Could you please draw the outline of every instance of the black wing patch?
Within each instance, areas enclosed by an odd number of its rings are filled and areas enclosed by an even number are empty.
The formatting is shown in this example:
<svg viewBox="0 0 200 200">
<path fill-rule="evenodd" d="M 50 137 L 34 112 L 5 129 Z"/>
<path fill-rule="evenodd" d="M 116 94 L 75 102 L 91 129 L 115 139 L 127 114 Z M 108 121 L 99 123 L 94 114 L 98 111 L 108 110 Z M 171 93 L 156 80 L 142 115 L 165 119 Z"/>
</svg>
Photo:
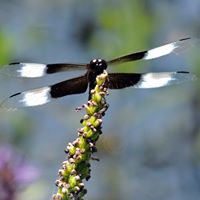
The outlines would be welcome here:
<svg viewBox="0 0 200 200">
<path fill-rule="evenodd" d="M 140 81 L 142 74 L 136 73 L 112 73 L 108 75 L 108 80 L 106 81 L 106 85 L 107 85 L 109 89 L 121 89 L 123 88 L 132 86 L 136 84 Z"/>
<path fill-rule="evenodd" d="M 83 76 L 71 79 L 55 84 L 50 87 L 51 88 L 50 93 L 52 98 L 56 98 L 61 97 L 68 95 L 84 93 L 87 89 L 88 84 L 87 77 L 86 75 Z"/>
<path fill-rule="evenodd" d="M 87 65 L 88 64 L 74 64 L 62 63 L 58 63 L 56 64 L 47 64 L 46 67 L 47 67 L 46 69 L 46 73 L 49 74 L 60 72 L 67 71 L 81 70 L 86 69 Z"/>
</svg>

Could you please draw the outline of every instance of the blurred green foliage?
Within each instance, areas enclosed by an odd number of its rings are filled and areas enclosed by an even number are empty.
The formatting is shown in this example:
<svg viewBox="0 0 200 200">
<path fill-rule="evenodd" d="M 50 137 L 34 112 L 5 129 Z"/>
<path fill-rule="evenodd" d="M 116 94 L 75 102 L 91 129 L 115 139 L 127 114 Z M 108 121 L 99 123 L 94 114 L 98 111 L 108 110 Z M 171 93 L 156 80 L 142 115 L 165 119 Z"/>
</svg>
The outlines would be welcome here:
<svg viewBox="0 0 200 200">
<path fill-rule="evenodd" d="M 10 59 L 12 56 L 13 50 L 12 50 L 14 46 L 14 40 L 11 35 L 12 34 L 10 34 L 1 28 L 0 29 L 0 64 L 4 64 L 8 63 Z"/>
<path fill-rule="evenodd" d="M 152 39 L 153 31 L 155 28 L 156 22 L 143 1 L 137 1 L 128 0 L 124 1 L 120 1 L 111 3 L 112 2 L 108 2 L 107 6 L 99 10 L 98 16 L 101 29 L 100 34 L 96 35 L 92 42 L 93 46 L 99 49 L 103 50 L 103 56 L 107 58 L 111 58 L 130 53 L 143 50 L 149 47 L 148 42 Z M 123 68 L 123 72 L 129 71 L 127 67 Z M 135 64 L 139 63 L 131 63 L 132 69 Z M 120 71 L 120 67 L 116 70 Z M 141 68 L 141 66 L 137 69 Z"/>
</svg>

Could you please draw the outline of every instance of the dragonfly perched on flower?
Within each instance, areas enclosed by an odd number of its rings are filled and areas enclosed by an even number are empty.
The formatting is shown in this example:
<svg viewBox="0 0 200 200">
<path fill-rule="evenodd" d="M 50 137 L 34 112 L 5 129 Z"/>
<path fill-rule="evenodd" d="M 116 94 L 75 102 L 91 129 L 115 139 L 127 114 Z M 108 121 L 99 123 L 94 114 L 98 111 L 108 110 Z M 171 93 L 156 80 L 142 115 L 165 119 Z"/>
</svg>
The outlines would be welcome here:
<svg viewBox="0 0 200 200">
<path fill-rule="evenodd" d="M 1 106 L 21 107 L 42 105 L 47 103 L 54 99 L 69 95 L 84 93 L 89 86 L 89 100 L 91 96 L 90 92 L 95 86 L 96 76 L 102 73 L 108 66 L 112 66 L 138 60 L 149 60 L 161 57 L 173 53 L 175 53 L 185 48 L 192 40 L 191 38 L 185 38 L 168 44 L 148 50 L 133 53 L 116 58 L 107 61 L 103 59 L 94 59 L 85 64 L 79 63 L 80 64 L 62 63 L 49 64 L 29 63 L 10 63 L 4 70 L 18 77 L 31 78 L 41 77 L 52 74 L 74 70 L 81 70 L 85 69 L 87 71 L 84 75 L 60 82 L 52 85 L 25 91 L 21 91 L 11 95 L 2 102 Z M 105 84 L 109 89 L 120 89 L 128 87 L 139 88 L 156 88 L 189 81 L 195 80 L 196 76 L 186 71 L 175 71 L 173 72 L 165 72 L 133 73 L 109 73 L 108 78 Z"/>
</svg>

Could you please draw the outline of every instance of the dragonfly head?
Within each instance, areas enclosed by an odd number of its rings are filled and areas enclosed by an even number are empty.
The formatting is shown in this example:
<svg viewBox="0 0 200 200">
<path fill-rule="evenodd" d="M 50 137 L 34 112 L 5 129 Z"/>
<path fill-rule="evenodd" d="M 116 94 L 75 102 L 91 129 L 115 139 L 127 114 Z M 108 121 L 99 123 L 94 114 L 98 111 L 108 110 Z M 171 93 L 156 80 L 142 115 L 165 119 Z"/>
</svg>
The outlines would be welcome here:
<svg viewBox="0 0 200 200">
<path fill-rule="evenodd" d="M 100 74 L 106 69 L 107 69 L 107 62 L 105 60 L 101 59 L 95 59 L 91 60 L 91 61 L 89 65 L 89 68 L 95 72 L 95 74 L 99 75 Z"/>
</svg>

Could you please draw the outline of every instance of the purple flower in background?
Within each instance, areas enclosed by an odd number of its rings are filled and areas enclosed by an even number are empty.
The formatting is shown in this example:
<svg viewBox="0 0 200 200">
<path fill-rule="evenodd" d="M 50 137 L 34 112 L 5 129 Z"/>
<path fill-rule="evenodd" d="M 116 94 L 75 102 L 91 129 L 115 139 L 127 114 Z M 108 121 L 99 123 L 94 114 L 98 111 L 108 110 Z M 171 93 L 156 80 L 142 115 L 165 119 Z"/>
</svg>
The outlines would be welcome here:
<svg viewBox="0 0 200 200">
<path fill-rule="evenodd" d="M 38 171 L 33 167 L 27 164 L 26 163 L 24 159 L 20 156 L 14 150 L 7 146 L 2 146 L 4 147 L 0 147 L 0 200 L 13 200 L 17 199 L 17 193 L 29 183 L 36 179 L 38 176 Z"/>
</svg>

